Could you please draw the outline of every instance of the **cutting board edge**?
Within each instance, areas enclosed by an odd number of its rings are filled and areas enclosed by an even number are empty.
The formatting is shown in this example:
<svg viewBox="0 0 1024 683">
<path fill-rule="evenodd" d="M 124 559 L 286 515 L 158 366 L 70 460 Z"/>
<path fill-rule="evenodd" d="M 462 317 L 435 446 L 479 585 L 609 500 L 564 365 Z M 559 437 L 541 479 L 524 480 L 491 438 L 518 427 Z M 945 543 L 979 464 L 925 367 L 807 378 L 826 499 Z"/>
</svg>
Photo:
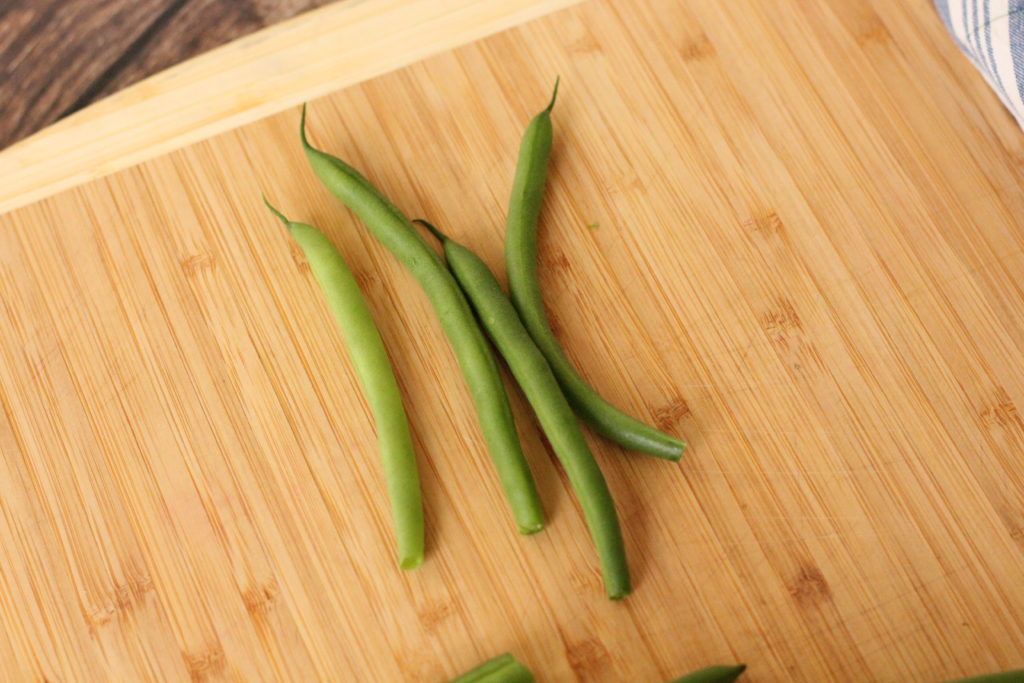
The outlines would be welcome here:
<svg viewBox="0 0 1024 683">
<path fill-rule="evenodd" d="M 578 0 L 503 0 L 497 3 L 476 3 L 471 0 L 348 0 L 325 6 L 234 41 L 162 71 L 100 101 L 0 151 L 0 176 L 11 179 L 0 187 L 0 215 L 68 189 L 105 176 L 327 94 L 582 2 Z M 374 30 L 382 23 L 390 29 L 384 37 Z M 320 48 L 344 44 L 344 50 Z M 429 23 L 431 31 L 414 30 Z M 168 111 L 176 117 L 169 126 Z"/>
</svg>

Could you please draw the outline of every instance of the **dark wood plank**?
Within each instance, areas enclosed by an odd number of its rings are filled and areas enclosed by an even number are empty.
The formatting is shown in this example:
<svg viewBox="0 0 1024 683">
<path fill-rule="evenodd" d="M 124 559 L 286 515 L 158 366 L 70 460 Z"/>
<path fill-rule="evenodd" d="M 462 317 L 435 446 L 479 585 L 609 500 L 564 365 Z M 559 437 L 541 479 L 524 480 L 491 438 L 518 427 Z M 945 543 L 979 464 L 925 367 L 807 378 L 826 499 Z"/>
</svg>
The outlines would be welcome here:
<svg viewBox="0 0 1024 683">
<path fill-rule="evenodd" d="M 331 0 L 129 0 L 0 0 L 0 149 L 97 100 L 158 71 L 224 43 L 322 4 Z"/>
<path fill-rule="evenodd" d="M 0 148 L 25 136 L 59 118 L 104 71 L 122 55 L 161 15 L 172 0 L 23 0 L 6 3 L 0 22 Z"/>
</svg>

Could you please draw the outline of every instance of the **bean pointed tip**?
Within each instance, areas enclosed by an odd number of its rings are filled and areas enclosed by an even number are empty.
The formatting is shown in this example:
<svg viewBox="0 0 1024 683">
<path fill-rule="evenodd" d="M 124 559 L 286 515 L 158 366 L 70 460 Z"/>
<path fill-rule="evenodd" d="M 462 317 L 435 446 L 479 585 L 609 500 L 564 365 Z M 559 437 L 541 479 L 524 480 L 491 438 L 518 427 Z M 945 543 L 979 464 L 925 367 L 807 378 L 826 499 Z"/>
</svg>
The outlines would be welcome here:
<svg viewBox="0 0 1024 683">
<path fill-rule="evenodd" d="M 303 103 L 302 106 L 300 118 L 300 139 L 303 147 L 308 150 L 313 148 L 308 141 L 306 130 L 307 103 Z"/>
<path fill-rule="evenodd" d="M 440 241 L 443 246 L 449 239 L 446 235 L 437 228 L 431 223 L 423 219 L 416 218 L 412 222 L 426 228 L 434 237 Z"/>
<path fill-rule="evenodd" d="M 737 680 L 745 671 L 747 669 L 747 665 L 745 663 L 741 663 L 733 667 L 732 667 L 727 678 L 723 680 L 733 681 Z"/>
<path fill-rule="evenodd" d="M 560 74 L 556 79 L 551 98 L 547 106 L 544 110 L 544 113 L 548 113 L 548 114 L 552 111 L 556 101 L 560 82 Z"/>
<path fill-rule="evenodd" d="M 289 227 L 291 222 L 275 207 L 269 201 L 265 194 L 261 193 L 262 198 L 264 203 L 271 212 L 280 219 L 285 226 Z"/>
</svg>

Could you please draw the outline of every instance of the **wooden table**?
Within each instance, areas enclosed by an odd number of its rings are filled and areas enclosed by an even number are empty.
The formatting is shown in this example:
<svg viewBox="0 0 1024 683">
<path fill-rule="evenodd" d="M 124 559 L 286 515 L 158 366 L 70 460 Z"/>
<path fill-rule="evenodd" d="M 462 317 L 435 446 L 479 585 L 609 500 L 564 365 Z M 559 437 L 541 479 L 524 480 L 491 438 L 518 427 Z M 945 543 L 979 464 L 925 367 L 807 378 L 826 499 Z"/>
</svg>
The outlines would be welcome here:
<svg viewBox="0 0 1024 683">
<path fill-rule="evenodd" d="M 1024 373 L 1023 134 L 952 43 L 926 0 L 730 0 L 547 1 L 369 0 L 318 9 L 139 83 L 0 153 L 0 666 L 17 680 L 443 680 L 500 651 L 513 651 L 545 680 L 659 681 L 711 663 L 747 661 L 750 681 L 932 681 L 1024 665 Z M 542 535 L 514 535 L 452 354 L 425 299 L 407 273 L 317 184 L 296 144 L 297 103 L 309 99 L 313 142 L 351 159 L 405 211 L 435 219 L 500 271 L 503 208 L 521 127 L 545 101 L 555 73 L 563 77 L 541 249 L 546 304 L 573 361 L 615 404 L 686 437 L 692 448 L 679 466 L 625 453 L 595 437 L 591 442 L 619 505 L 637 590 L 622 604 L 603 599 L 593 551 L 572 495 L 518 392 L 512 401 L 551 522 Z M 431 549 L 423 568 L 406 574 L 393 567 L 387 512 L 371 426 L 337 331 L 298 252 L 258 200 L 262 190 L 294 217 L 321 225 L 350 262 L 380 323 L 410 411 L 423 477 Z"/>
<path fill-rule="evenodd" d="M 4 64 L 4 77 L 0 82 L 0 149 L 129 85 L 191 57 L 312 8 L 326 4 L 331 0 L 288 0 L 284 2 L 260 2 L 256 0 L 33 0 L 0 3 L 0 64 Z"/>
</svg>

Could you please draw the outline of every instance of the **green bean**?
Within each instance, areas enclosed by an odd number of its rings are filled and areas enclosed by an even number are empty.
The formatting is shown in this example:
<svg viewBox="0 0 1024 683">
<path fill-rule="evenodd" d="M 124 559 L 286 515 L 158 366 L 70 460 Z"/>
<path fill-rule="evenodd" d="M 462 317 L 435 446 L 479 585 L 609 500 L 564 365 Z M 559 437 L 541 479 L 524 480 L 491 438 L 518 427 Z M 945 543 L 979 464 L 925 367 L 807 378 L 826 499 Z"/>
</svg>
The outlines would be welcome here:
<svg viewBox="0 0 1024 683">
<path fill-rule="evenodd" d="M 671 683 L 731 683 L 739 678 L 746 668 L 746 664 L 741 664 L 734 666 L 713 666 L 693 672 L 673 680 Z"/>
<path fill-rule="evenodd" d="M 1024 682 L 1024 669 L 986 674 L 964 678 L 948 682 L 951 683 L 1020 683 Z"/>
<path fill-rule="evenodd" d="M 437 254 L 418 233 L 405 216 L 364 177 L 346 162 L 311 147 L 305 135 L 305 106 L 299 130 L 302 144 L 314 172 L 326 187 L 358 216 L 376 238 L 400 260 L 419 283 L 429 299 L 452 346 L 472 396 L 483 434 L 520 533 L 529 534 L 541 531 L 545 522 L 533 478 L 522 451 L 511 410 L 495 358 L 458 285 Z"/>
<path fill-rule="evenodd" d="M 551 112 L 557 95 L 558 85 L 557 80 L 549 105 L 532 119 L 523 135 L 508 209 L 505 255 L 511 298 L 526 327 L 549 363 L 575 410 L 602 435 L 623 446 L 673 461 L 679 461 L 685 447 L 684 442 L 649 426 L 623 413 L 604 400 L 575 370 L 559 344 L 546 319 L 539 283 L 537 256 L 537 225 L 552 139 Z"/>
<path fill-rule="evenodd" d="M 501 353 L 526 396 L 563 467 L 579 500 L 599 556 L 607 594 L 612 599 L 621 599 L 630 592 L 631 584 L 620 527 L 613 500 L 604 477 L 591 452 L 577 420 L 548 363 L 522 323 L 518 314 L 487 265 L 468 249 L 447 237 L 425 221 L 417 221 L 427 227 L 441 240 L 449 266 L 469 300 L 484 328 Z"/>
<path fill-rule="evenodd" d="M 452 680 L 450 683 L 532 683 L 535 679 L 532 673 L 511 654 L 505 653 L 489 660 Z"/>
<path fill-rule="evenodd" d="M 374 417 L 381 459 L 390 501 L 399 562 L 401 569 L 412 569 L 422 564 L 424 549 L 424 526 L 419 477 L 408 423 L 395 376 L 380 334 L 356 281 L 339 252 L 325 235 L 311 225 L 290 221 L 264 198 L 266 205 L 282 221 L 301 248 L 312 271 L 342 332 L 349 355 Z"/>
</svg>

